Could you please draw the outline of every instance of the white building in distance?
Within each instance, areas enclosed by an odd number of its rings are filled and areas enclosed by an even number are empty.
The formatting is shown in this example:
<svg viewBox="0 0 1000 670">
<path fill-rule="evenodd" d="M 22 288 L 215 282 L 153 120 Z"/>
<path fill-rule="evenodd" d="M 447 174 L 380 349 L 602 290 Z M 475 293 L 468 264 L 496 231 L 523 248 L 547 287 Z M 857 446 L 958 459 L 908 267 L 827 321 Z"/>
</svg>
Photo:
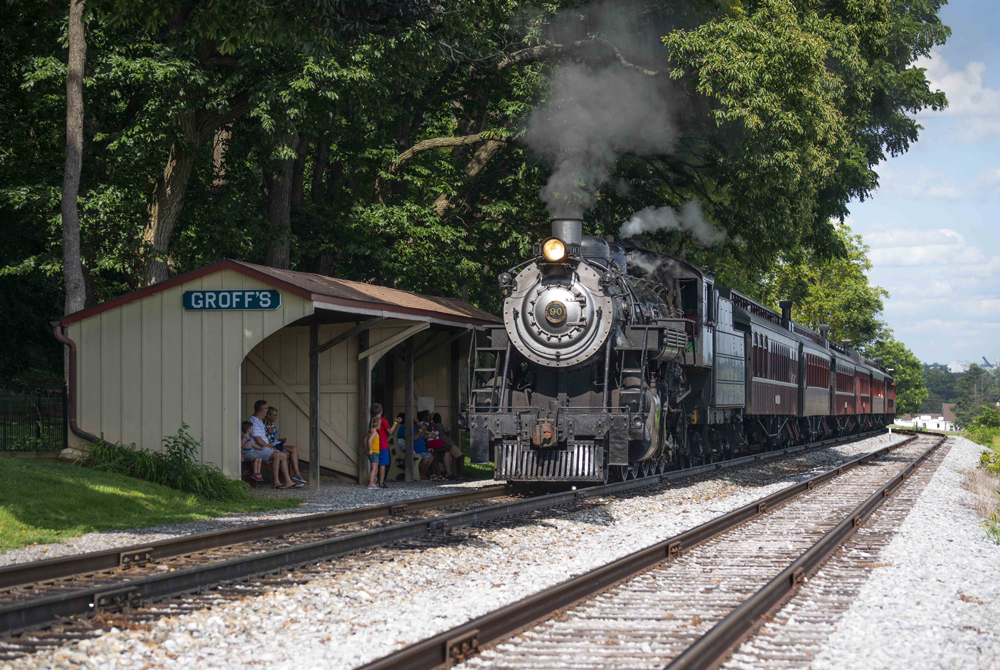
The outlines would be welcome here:
<svg viewBox="0 0 1000 670">
<path fill-rule="evenodd" d="M 894 426 L 909 428 L 917 428 L 929 430 L 951 432 L 956 431 L 954 409 L 956 403 L 944 403 L 940 413 L 934 413 L 913 415 L 907 414 L 897 416 L 894 422 Z"/>
</svg>

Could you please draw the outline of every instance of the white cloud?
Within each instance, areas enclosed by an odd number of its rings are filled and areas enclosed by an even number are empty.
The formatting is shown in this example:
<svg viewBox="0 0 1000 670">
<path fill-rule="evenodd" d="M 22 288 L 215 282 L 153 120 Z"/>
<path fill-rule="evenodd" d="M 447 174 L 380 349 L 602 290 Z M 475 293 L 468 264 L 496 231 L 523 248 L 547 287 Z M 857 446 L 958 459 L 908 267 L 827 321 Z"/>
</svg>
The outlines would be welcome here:
<svg viewBox="0 0 1000 670">
<path fill-rule="evenodd" d="M 964 235 L 951 228 L 924 230 L 908 230 L 897 224 L 862 234 L 871 249 L 869 256 L 874 266 L 870 276 L 872 283 L 886 287 L 891 296 L 885 301 L 884 318 L 900 340 L 906 343 L 926 362 L 974 358 L 984 354 L 994 359 L 1000 352 L 1000 256 L 988 247 L 982 248 L 968 241 Z"/>
<path fill-rule="evenodd" d="M 884 162 L 875 169 L 879 173 L 880 192 L 889 195 L 903 196 L 915 199 L 927 198 L 953 200 L 987 199 L 1000 193 L 1000 167 L 991 167 L 981 172 L 970 184 L 959 185 L 947 172 L 932 170 L 922 165 L 913 170 L 902 170 L 886 167 Z"/>
<path fill-rule="evenodd" d="M 933 266 L 936 273 L 947 267 L 961 267 L 963 274 L 991 276 L 1000 269 L 1000 257 L 989 255 L 979 248 L 969 245 L 963 236 L 954 230 L 945 228 L 928 231 L 911 231 L 899 228 L 893 228 L 864 235 L 865 242 L 872 248 L 869 257 L 875 267 L 902 267 Z"/>
<path fill-rule="evenodd" d="M 975 61 L 967 63 L 964 70 L 954 72 L 946 59 L 936 50 L 932 50 L 930 58 L 922 57 L 913 62 L 916 67 L 924 68 L 932 90 L 941 90 L 946 93 L 949 103 L 948 108 L 940 113 L 957 118 L 960 125 L 960 139 L 965 142 L 974 142 L 993 136 L 1000 136 L 1000 91 L 984 87 L 983 78 L 986 68 L 985 63 Z"/>
</svg>

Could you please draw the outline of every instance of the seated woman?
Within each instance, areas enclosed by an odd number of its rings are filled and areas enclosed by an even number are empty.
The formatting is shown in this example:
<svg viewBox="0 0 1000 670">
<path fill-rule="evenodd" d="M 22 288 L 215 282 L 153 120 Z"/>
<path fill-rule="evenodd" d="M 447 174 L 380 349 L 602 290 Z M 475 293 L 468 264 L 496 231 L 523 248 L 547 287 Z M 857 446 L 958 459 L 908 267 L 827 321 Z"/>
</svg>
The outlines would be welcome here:
<svg viewBox="0 0 1000 670">
<path fill-rule="evenodd" d="M 300 472 L 297 447 L 286 444 L 286 441 L 278 436 L 278 430 L 276 424 L 278 413 L 278 409 L 273 406 L 269 408 L 264 420 L 266 436 L 267 439 L 274 449 L 287 453 L 288 457 L 288 467 L 294 481 L 301 484 L 305 484 L 306 480 L 301 476 Z"/>
<path fill-rule="evenodd" d="M 442 419 L 440 413 L 435 413 L 432 418 L 432 426 L 438 433 L 442 442 L 447 449 L 441 457 L 443 459 L 447 472 L 447 479 L 454 481 L 460 479 L 460 474 L 464 465 L 464 454 L 452 438 L 448 430 L 442 423 Z"/>
<path fill-rule="evenodd" d="M 418 419 L 422 425 L 426 425 L 425 434 L 426 445 L 429 452 L 434 458 L 433 468 L 434 474 L 430 479 L 442 479 L 441 474 L 440 465 L 445 464 L 445 475 L 448 474 L 446 458 L 447 454 L 447 448 L 436 426 L 430 422 L 430 413 L 427 411 L 423 411 L 418 414 Z"/>
</svg>

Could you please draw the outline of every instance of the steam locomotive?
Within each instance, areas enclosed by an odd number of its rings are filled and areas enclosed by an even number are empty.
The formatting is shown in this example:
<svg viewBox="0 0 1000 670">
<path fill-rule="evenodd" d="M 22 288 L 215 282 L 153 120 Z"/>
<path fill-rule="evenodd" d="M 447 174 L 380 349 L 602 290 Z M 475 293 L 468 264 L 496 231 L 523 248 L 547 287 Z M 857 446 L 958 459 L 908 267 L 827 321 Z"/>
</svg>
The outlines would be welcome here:
<svg viewBox="0 0 1000 670">
<path fill-rule="evenodd" d="M 890 424 L 896 411 L 892 375 L 875 360 L 864 359 L 845 339 L 840 345 L 828 339 L 826 325 L 816 332 L 790 320 L 791 302 L 782 302 L 780 314 L 715 281 L 710 273 L 673 258 L 627 249 L 600 237 L 584 236 L 580 219 L 555 219 L 551 237 L 535 245 L 534 258 L 499 275 L 503 304 L 503 325 L 476 335 L 470 354 L 470 396 L 465 420 L 470 431 L 473 463 L 494 462 L 497 480 L 603 482 L 639 477 L 809 441 L 864 432 Z"/>
</svg>

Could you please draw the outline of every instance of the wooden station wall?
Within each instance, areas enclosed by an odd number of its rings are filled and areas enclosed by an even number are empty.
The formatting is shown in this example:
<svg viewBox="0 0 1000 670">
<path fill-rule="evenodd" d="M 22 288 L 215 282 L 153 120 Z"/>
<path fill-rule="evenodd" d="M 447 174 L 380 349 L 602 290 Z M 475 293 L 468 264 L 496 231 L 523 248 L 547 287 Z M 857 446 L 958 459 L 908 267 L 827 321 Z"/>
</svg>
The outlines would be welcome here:
<svg viewBox="0 0 1000 670">
<path fill-rule="evenodd" d="M 309 427 L 309 326 L 285 328 L 271 335 L 249 352 L 242 366 L 242 413 L 248 417 L 256 400 L 263 399 L 279 409 L 278 429 L 280 435 L 299 448 L 299 458 L 308 461 Z M 320 354 L 320 447 L 321 465 L 356 477 L 358 470 L 359 447 L 366 431 L 359 423 L 359 338 L 353 337 Z M 444 346 L 418 361 L 414 370 L 415 397 L 432 396 L 446 424 L 450 421 L 450 346 Z M 389 320 L 369 330 L 369 348 L 388 341 L 415 324 L 409 321 Z M 391 356 L 394 375 L 392 407 L 397 413 L 403 408 L 405 392 L 404 363 L 391 351 L 382 356 L 385 363 Z M 355 323 L 320 325 L 319 342 L 323 343 L 352 328 Z M 413 336 L 416 350 L 432 335 L 432 331 L 423 331 Z M 373 387 L 372 401 L 390 405 Z"/>
<path fill-rule="evenodd" d="M 240 369 L 245 356 L 269 336 L 289 324 L 313 313 L 313 302 L 282 290 L 282 305 L 275 311 L 186 311 L 181 301 L 185 291 L 203 289 L 269 289 L 273 286 L 230 269 L 224 269 L 84 318 L 67 326 L 67 335 L 77 343 L 77 416 L 80 428 L 105 439 L 155 451 L 161 449 L 163 437 L 175 434 L 184 422 L 190 435 L 201 444 L 200 461 L 215 465 L 231 476 L 239 476 L 240 423 L 246 417 L 240 384 Z M 71 434 L 74 445 L 86 446 Z"/>
</svg>

